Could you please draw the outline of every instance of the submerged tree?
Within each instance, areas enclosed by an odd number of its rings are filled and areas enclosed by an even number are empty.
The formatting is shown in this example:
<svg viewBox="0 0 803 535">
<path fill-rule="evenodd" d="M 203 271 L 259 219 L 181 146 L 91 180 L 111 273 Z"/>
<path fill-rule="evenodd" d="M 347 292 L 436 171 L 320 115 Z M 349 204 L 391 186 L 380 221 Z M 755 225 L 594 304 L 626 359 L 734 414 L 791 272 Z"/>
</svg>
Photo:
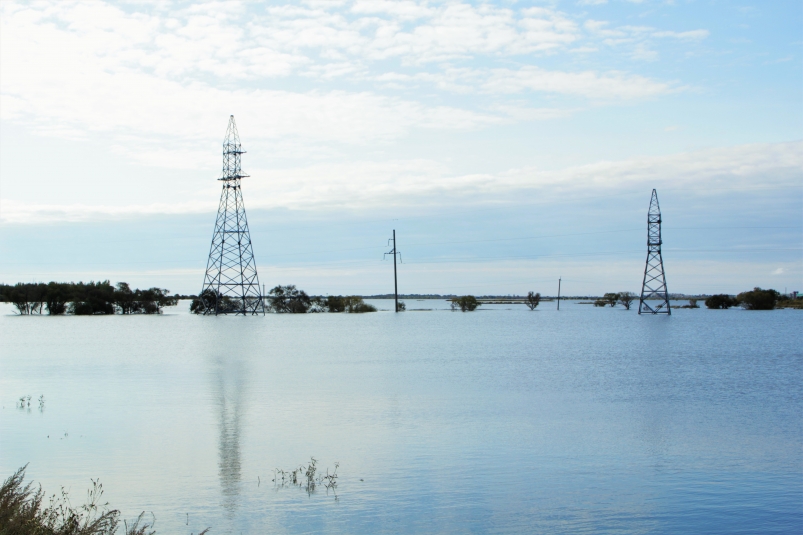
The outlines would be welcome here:
<svg viewBox="0 0 803 535">
<path fill-rule="evenodd" d="M 347 312 L 352 313 L 357 313 L 374 312 L 378 309 L 372 305 L 363 302 L 363 298 L 359 296 L 349 296 L 344 298 L 345 305 Z"/>
<path fill-rule="evenodd" d="M 757 287 L 751 291 L 740 293 L 737 297 L 738 302 L 747 310 L 773 310 L 781 294 L 775 290 L 771 289 L 765 290 Z"/>
<path fill-rule="evenodd" d="M 302 290 L 298 290 L 295 285 L 289 285 L 283 286 L 279 285 L 270 290 L 269 295 L 270 308 L 275 312 L 280 313 L 306 313 L 312 304 L 309 296 Z"/>
<path fill-rule="evenodd" d="M 467 295 L 451 299 L 451 305 L 452 311 L 459 307 L 462 312 L 470 311 L 474 311 L 477 307 L 481 305 L 473 295 Z"/>
<path fill-rule="evenodd" d="M 49 315 L 63 315 L 67 309 L 67 304 L 71 298 L 71 289 L 69 284 L 50 282 L 47 286 L 45 297 L 45 306 Z"/>
<path fill-rule="evenodd" d="M 114 288 L 107 279 L 101 282 L 78 283 L 73 286 L 73 299 L 69 309 L 72 314 L 79 315 L 114 314 Z"/>
<path fill-rule="evenodd" d="M 611 307 L 614 307 L 617 303 L 619 299 L 619 294 L 617 293 L 605 293 L 601 300 Z"/>
<path fill-rule="evenodd" d="M 232 298 L 221 294 L 211 289 L 206 289 L 197 297 L 191 301 L 190 309 L 191 313 L 200 314 L 217 311 L 219 313 L 224 314 L 236 312 L 240 308 L 237 302 Z"/>
<path fill-rule="evenodd" d="M 725 294 L 717 294 L 709 297 L 705 299 L 705 304 L 708 309 L 727 309 L 734 306 L 737 306 L 739 303 L 737 299 L 729 295 Z"/>
<path fill-rule="evenodd" d="M 618 292 L 618 301 L 623 305 L 626 310 L 630 309 L 633 302 L 637 296 L 634 293 L 627 291 L 623 292 Z"/>
<path fill-rule="evenodd" d="M 535 293 L 531 291 L 527 295 L 525 303 L 530 309 L 530 310 L 534 310 L 540 303 L 541 297 L 540 293 Z"/>
</svg>

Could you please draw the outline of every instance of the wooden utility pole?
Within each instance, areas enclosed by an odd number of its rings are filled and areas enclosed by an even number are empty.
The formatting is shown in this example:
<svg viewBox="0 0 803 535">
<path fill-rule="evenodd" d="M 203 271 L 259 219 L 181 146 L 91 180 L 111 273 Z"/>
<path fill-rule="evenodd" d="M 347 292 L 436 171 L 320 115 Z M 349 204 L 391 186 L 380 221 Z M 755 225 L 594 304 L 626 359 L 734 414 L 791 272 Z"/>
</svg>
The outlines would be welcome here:
<svg viewBox="0 0 803 535">
<path fill-rule="evenodd" d="M 557 310 L 559 310 L 560 306 L 560 295 L 561 283 L 561 279 L 559 276 L 559 284 L 557 300 Z"/>
<path fill-rule="evenodd" d="M 397 277 L 396 254 L 397 250 L 396 245 L 396 241 L 395 228 L 393 231 L 393 247 L 394 269 L 394 285 L 395 307 L 395 312 L 399 312 L 398 297 Z"/>
</svg>

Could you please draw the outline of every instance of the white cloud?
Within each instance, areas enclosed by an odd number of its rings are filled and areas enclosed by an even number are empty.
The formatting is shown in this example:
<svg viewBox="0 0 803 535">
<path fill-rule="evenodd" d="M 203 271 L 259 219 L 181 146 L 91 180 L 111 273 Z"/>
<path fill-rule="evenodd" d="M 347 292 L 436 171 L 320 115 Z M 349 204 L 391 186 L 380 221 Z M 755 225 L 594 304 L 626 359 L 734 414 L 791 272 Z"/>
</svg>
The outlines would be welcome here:
<svg viewBox="0 0 803 535">
<path fill-rule="evenodd" d="M 744 145 L 662 156 L 600 162 L 553 171 L 530 168 L 513 169 L 499 173 L 454 174 L 447 164 L 425 159 L 351 162 L 338 164 L 325 163 L 282 169 L 248 168 L 251 177 L 244 184 L 249 208 L 285 208 L 303 210 L 327 208 L 365 210 L 378 206 L 444 206 L 515 203 L 534 193 L 545 203 L 553 196 L 561 198 L 579 192 L 598 194 L 656 188 L 682 189 L 690 195 L 720 195 L 724 192 L 748 192 L 763 189 L 799 188 L 803 177 L 803 142 Z M 4 223 L 35 223 L 53 221 L 135 216 L 141 214 L 210 212 L 215 209 L 216 193 L 209 189 L 203 196 L 204 201 L 174 202 L 134 206 L 39 205 L 3 200 L 0 206 L 0 220 Z"/>
<path fill-rule="evenodd" d="M 575 73 L 548 71 L 534 67 L 525 67 L 515 71 L 504 69 L 494 69 L 491 77 L 481 86 L 484 91 L 494 93 L 516 93 L 527 90 L 576 95 L 594 99 L 627 99 L 648 97 L 663 94 L 677 89 L 665 83 L 657 82 L 645 77 L 614 72 L 600 74 L 592 71 L 579 72 Z"/>
<path fill-rule="evenodd" d="M 656 31 L 651 33 L 652 36 L 661 38 L 666 37 L 674 38 L 682 40 L 699 40 L 707 38 L 710 34 L 709 30 L 700 29 L 696 30 L 680 32 L 672 31 Z"/>
</svg>

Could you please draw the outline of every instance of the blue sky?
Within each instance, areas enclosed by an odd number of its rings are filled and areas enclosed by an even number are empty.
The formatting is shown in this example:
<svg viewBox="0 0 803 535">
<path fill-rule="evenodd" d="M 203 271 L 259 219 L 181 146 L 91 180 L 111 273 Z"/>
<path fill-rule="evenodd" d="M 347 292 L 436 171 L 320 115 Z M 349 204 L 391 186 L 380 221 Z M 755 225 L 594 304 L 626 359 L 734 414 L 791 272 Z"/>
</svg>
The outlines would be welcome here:
<svg viewBox="0 0 803 535">
<path fill-rule="evenodd" d="M 0 281 L 108 279 L 190 293 L 200 288 L 218 199 L 221 144 L 229 114 L 235 115 L 245 150 L 243 189 L 261 281 L 268 285 L 295 283 L 312 293 L 378 293 L 392 290 L 391 267 L 381 256 L 395 227 L 403 257 L 399 290 L 412 293 L 552 293 L 560 275 L 570 295 L 639 289 L 645 255 L 646 213 L 652 188 L 657 188 L 663 211 L 668 285 L 671 292 L 737 292 L 757 286 L 803 290 L 803 7 L 799 2 L 639 1 L 610 0 L 519 2 L 366 2 L 318 1 L 291 3 L 33 2 L 0 4 Z"/>
</svg>

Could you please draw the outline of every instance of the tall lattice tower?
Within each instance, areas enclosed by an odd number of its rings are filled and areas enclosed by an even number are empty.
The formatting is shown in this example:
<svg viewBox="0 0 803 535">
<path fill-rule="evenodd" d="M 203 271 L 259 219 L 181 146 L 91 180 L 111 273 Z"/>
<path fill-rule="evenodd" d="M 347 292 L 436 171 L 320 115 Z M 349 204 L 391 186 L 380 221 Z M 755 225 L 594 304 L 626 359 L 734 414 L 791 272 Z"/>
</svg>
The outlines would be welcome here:
<svg viewBox="0 0 803 535">
<path fill-rule="evenodd" d="M 241 171 L 241 157 L 243 153 L 233 114 L 230 118 L 223 146 L 223 167 L 221 176 L 218 180 L 224 182 L 202 290 L 200 297 L 204 314 L 264 314 L 264 305 L 257 273 L 241 190 L 241 179 L 248 176 Z"/>
<path fill-rule="evenodd" d="M 648 251 L 638 313 L 666 314 L 671 315 L 671 309 L 668 294 L 661 251 L 662 240 L 661 235 L 661 214 L 656 190 L 653 188 L 648 217 Z M 651 306 L 646 300 L 660 301 L 657 306 Z"/>
</svg>

